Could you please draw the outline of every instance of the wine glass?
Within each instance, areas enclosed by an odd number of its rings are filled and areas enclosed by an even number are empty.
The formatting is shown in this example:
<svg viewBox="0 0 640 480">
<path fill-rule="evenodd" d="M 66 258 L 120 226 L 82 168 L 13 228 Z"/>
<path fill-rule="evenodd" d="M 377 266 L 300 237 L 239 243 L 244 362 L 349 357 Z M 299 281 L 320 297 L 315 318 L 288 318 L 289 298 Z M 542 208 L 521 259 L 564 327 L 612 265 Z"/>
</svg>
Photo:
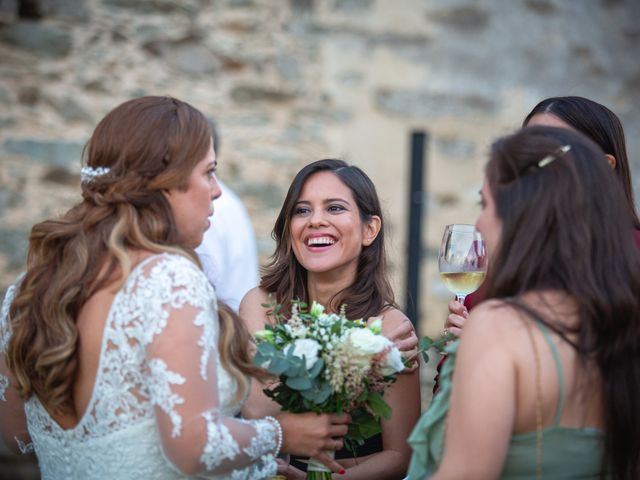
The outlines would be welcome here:
<svg viewBox="0 0 640 480">
<path fill-rule="evenodd" d="M 439 255 L 439 269 L 441 278 L 446 287 L 455 294 L 458 301 L 463 304 L 466 295 L 478 289 L 486 276 L 486 253 L 484 241 L 482 235 L 473 225 L 457 224 L 452 224 L 445 227 Z"/>
</svg>

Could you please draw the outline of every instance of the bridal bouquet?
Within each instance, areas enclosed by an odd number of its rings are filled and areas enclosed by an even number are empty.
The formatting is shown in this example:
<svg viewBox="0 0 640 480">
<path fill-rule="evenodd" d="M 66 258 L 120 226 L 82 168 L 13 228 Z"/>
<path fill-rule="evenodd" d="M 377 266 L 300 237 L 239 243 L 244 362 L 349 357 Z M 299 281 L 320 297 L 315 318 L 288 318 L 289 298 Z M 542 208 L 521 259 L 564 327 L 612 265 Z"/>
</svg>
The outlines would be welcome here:
<svg viewBox="0 0 640 480">
<path fill-rule="evenodd" d="M 344 440 L 346 447 L 352 451 L 366 439 L 380 431 L 380 418 L 389 418 L 392 410 L 383 398 L 383 391 L 395 381 L 396 374 L 406 368 L 400 353 L 394 344 L 381 334 L 381 319 L 375 319 L 368 325 L 362 320 L 348 320 L 343 309 L 337 314 L 326 314 L 322 305 L 314 302 L 309 310 L 304 302 L 293 302 L 291 315 L 288 319 L 278 314 L 279 308 L 275 308 L 277 322 L 254 334 L 258 345 L 254 362 L 279 378 L 279 384 L 274 389 L 265 389 L 265 393 L 280 405 L 284 411 L 299 413 L 311 411 L 321 413 L 349 413 L 352 418 L 348 433 Z M 308 479 L 332 478 L 330 472 L 320 462 L 310 459 Z"/>
</svg>

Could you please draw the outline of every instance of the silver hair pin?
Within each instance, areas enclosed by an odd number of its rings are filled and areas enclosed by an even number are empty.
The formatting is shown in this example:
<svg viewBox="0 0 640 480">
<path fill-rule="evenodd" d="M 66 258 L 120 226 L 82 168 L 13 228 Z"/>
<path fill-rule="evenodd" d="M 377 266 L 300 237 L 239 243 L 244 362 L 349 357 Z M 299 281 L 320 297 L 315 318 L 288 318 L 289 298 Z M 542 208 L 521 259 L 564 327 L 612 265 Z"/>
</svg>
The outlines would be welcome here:
<svg viewBox="0 0 640 480">
<path fill-rule="evenodd" d="M 571 150 L 571 145 L 564 145 L 559 148 L 553 153 L 546 156 L 542 159 L 536 164 L 540 169 L 546 166 L 562 156 Z"/>
<path fill-rule="evenodd" d="M 91 183 L 96 178 L 110 173 L 111 169 L 108 167 L 96 167 L 96 168 L 89 166 L 81 167 L 80 174 L 81 183 Z"/>
</svg>

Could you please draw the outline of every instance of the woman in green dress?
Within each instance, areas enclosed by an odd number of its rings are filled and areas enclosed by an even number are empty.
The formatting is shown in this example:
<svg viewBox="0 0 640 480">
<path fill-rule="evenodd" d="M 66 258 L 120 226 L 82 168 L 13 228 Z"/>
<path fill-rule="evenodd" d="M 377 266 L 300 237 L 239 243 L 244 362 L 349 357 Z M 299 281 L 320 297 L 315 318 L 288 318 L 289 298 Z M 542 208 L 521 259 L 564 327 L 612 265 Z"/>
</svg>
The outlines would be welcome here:
<svg viewBox="0 0 640 480">
<path fill-rule="evenodd" d="M 409 438 L 413 451 L 409 479 L 499 478 L 514 479 L 640 478 L 640 307 L 640 254 L 629 232 L 633 226 L 626 212 L 626 200 L 601 149 L 578 132 L 550 127 L 529 127 L 493 143 L 481 195 L 482 211 L 476 223 L 485 238 L 490 260 L 486 300 L 471 311 L 460 340 L 446 347 L 452 359 L 445 363 L 441 376 L 441 388 Z"/>
</svg>

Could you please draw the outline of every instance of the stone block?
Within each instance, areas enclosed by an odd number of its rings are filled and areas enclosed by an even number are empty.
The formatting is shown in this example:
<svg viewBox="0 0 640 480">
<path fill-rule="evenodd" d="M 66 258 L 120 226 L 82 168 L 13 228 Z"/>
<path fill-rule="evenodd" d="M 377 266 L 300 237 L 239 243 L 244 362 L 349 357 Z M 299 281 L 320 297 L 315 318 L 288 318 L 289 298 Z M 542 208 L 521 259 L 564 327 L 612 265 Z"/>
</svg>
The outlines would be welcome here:
<svg viewBox="0 0 640 480">
<path fill-rule="evenodd" d="M 16 121 L 14 118 L 8 117 L 0 117 L 0 129 L 6 128 L 15 125 Z"/>
<path fill-rule="evenodd" d="M 340 13 L 357 14 L 361 14 L 371 9 L 372 3 L 373 5 L 373 0 L 335 0 L 333 9 Z"/>
<path fill-rule="evenodd" d="M 15 101 L 15 96 L 13 92 L 8 88 L 2 85 L 0 85 L 0 104 L 6 107 Z"/>
<path fill-rule="evenodd" d="M 328 123 L 345 123 L 351 121 L 353 118 L 353 112 L 348 109 L 342 109 L 334 107 L 330 107 L 322 108 L 310 106 L 302 106 L 304 107 L 295 108 L 292 112 L 292 117 L 293 121 L 298 122 L 311 119 L 317 121 L 316 126 L 321 126 Z"/>
<path fill-rule="evenodd" d="M 67 95 L 59 97 L 55 96 L 48 98 L 49 102 L 63 119 L 70 122 L 74 122 L 78 121 L 93 124 L 94 120 L 93 116 L 89 110 L 77 99 L 71 96 L 65 96 Z"/>
<path fill-rule="evenodd" d="M 315 22 L 310 24 L 309 29 L 309 34 L 315 36 L 330 38 L 344 42 L 345 47 L 359 44 L 368 51 L 373 48 L 384 47 L 391 49 L 424 49 L 432 40 L 431 34 L 426 33 L 408 33 L 389 30 L 385 31 L 377 31 L 361 27 L 359 24 L 329 25 Z"/>
<path fill-rule="evenodd" d="M 254 6 L 254 1 L 252 0 L 227 0 L 229 6 L 233 8 L 244 7 L 250 7 Z"/>
<path fill-rule="evenodd" d="M 169 48 L 163 53 L 163 57 L 169 64 L 186 73 L 193 74 L 208 74 L 219 70 L 221 63 L 217 57 L 203 45 L 193 44 L 176 45 Z"/>
<path fill-rule="evenodd" d="M 292 12 L 293 16 L 306 15 L 313 13 L 315 6 L 315 0 L 289 0 L 289 5 Z"/>
<path fill-rule="evenodd" d="M 0 226 L 0 252 L 5 258 L 8 269 L 14 270 L 19 269 L 25 264 L 29 233 L 25 230 L 8 229 Z"/>
<path fill-rule="evenodd" d="M 183 0 L 179 1 L 171 0 L 101 0 L 104 5 L 114 10 L 124 9 L 143 14 L 177 14 L 181 13 L 196 14 L 200 8 L 198 0 Z"/>
<path fill-rule="evenodd" d="M 473 142 L 461 138 L 446 136 L 448 137 L 437 137 L 435 140 L 435 146 L 438 150 L 440 152 L 449 157 L 470 159 L 470 162 L 475 151 L 475 146 Z"/>
<path fill-rule="evenodd" d="M 235 113 L 224 117 L 221 123 L 228 127 L 263 127 L 269 125 L 273 120 L 271 115 L 267 112 L 254 112 L 249 114 Z"/>
<path fill-rule="evenodd" d="M 282 54 L 278 54 L 275 60 L 275 65 L 282 78 L 288 82 L 292 82 L 293 83 L 301 81 L 301 68 L 296 58 L 290 55 Z"/>
<path fill-rule="evenodd" d="M 39 0 L 42 14 L 45 18 L 52 17 L 71 19 L 81 22 L 89 21 L 91 16 L 85 0 Z"/>
<path fill-rule="evenodd" d="M 79 167 L 81 162 L 81 157 L 83 146 L 80 142 L 62 140 L 24 139 L 7 138 L 4 144 L 4 150 L 8 153 L 19 155 L 51 165 L 61 167 Z"/>
<path fill-rule="evenodd" d="M 236 193 L 242 197 L 246 196 L 255 198 L 262 207 L 268 209 L 278 209 L 281 207 L 284 196 L 281 186 L 268 183 L 259 184 L 255 183 L 253 184 L 248 184 L 238 185 L 236 188 Z"/>
<path fill-rule="evenodd" d="M 24 200 L 24 192 L 14 187 L 10 189 L 4 186 L 0 189 L 0 214 L 5 210 L 15 207 L 21 204 Z"/>
<path fill-rule="evenodd" d="M 535 13 L 542 15 L 548 15 L 552 14 L 556 12 L 556 7 L 553 3 L 548 0 L 526 0 L 525 4 L 527 8 Z"/>
<path fill-rule="evenodd" d="M 489 13 L 480 7 L 475 5 L 463 5 L 439 10 L 429 11 L 426 17 L 430 20 L 450 27 L 461 33 L 476 33 L 483 30 L 488 26 L 490 19 Z"/>
<path fill-rule="evenodd" d="M 233 88 L 231 94 L 232 99 L 237 103 L 241 104 L 250 103 L 258 101 L 264 101 L 278 103 L 289 101 L 296 96 L 293 92 L 275 88 L 257 85 L 247 85 L 243 86 L 238 86 Z"/>
<path fill-rule="evenodd" d="M 51 25 L 29 21 L 24 21 L 11 25 L 2 30 L 2 39 L 6 42 L 17 47 L 31 52 L 37 55 L 56 58 L 64 57 L 68 55 L 72 48 L 72 38 L 69 32 Z"/>
<path fill-rule="evenodd" d="M 24 85 L 19 87 L 18 92 L 18 101 L 22 104 L 28 106 L 34 106 L 40 101 L 41 97 L 40 87 L 33 85 Z"/>
<path fill-rule="evenodd" d="M 80 181 L 80 174 L 72 172 L 65 168 L 59 167 L 52 167 L 47 170 L 42 177 L 42 180 L 45 182 L 52 183 L 65 186 L 75 186 L 79 185 Z"/>
<path fill-rule="evenodd" d="M 441 116 L 467 116 L 481 114 L 493 114 L 497 109 L 497 105 L 495 100 L 476 93 L 468 93 L 460 94 L 445 92 L 435 92 L 420 90 L 403 90 L 381 89 L 375 95 L 377 107 L 387 113 L 422 118 L 429 118 Z"/>
</svg>

